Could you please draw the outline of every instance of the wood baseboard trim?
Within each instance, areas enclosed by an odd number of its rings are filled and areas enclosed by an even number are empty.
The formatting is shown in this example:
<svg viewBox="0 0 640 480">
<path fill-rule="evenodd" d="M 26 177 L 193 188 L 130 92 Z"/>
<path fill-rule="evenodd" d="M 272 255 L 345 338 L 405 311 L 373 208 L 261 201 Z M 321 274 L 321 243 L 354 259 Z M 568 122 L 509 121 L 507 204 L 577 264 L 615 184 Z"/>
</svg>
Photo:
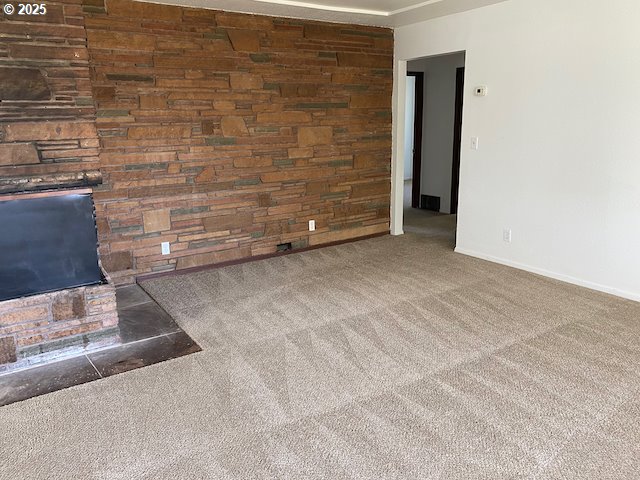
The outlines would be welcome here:
<svg viewBox="0 0 640 480">
<path fill-rule="evenodd" d="M 281 252 L 254 256 L 213 264 L 198 266 L 163 272 L 155 272 L 136 276 L 136 283 L 144 281 L 163 277 L 187 274 L 230 266 L 258 261 L 276 257 L 284 256 L 313 250 L 355 242 L 385 236 L 390 234 L 390 232 L 382 232 L 373 234 L 317 245 Z"/>
</svg>

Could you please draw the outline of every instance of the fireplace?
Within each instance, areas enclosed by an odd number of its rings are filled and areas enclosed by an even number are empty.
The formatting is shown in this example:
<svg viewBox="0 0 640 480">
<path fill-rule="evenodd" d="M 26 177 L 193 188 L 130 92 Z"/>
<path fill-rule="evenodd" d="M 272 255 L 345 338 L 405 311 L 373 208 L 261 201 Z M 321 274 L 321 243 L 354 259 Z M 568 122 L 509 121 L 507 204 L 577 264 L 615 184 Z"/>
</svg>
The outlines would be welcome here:
<svg viewBox="0 0 640 480">
<path fill-rule="evenodd" d="M 11 371 L 120 343 L 114 286 L 101 266 L 99 258 L 94 207 L 91 188 L 81 188 L 0 194 L 0 373 Z"/>
<path fill-rule="evenodd" d="M 89 190 L 56 192 L 47 194 L 17 195 L 0 198 L 0 225 L 6 226 L 0 236 L 0 301 L 36 294 L 88 285 L 97 285 L 103 281 L 98 262 L 97 241 L 93 203 Z"/>
</svg>

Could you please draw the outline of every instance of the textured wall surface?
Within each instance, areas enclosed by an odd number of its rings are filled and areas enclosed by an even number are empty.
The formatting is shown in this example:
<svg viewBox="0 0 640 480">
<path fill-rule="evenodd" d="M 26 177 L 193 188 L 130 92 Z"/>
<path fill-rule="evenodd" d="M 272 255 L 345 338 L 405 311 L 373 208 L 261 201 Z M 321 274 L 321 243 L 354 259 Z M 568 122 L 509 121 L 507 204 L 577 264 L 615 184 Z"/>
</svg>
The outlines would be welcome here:
<svg viewBox="0 0 640 480">
<path fill-rule="evenodd" d="M 39 16 L 10 15 L 0 14 L 0 180 L 15 177 L 55 174 L 69 174 L 98 168 L 98 141 L 95 128 L 95 111 L 90 81 L 90 74 L 83 9 L 79 1 L 65 0 L 47 3 L 47 14 Z"/>
<path fill-rule="evenodd" d="M 69 289 L 0 302 L 0 372 L 46 362 L 65 354 L 76 354 L 91 349 L 99 348 L 119 342 L 118 315 L 116 309 L 116 297 L 113 283 Z"/>
<path fill-rule="evenodd" d="M 315 23 L 130 2 L 126 0 L 110 0 L 86 19 L 93 88 L 97 107 L 97 127 L 101 143 L 101 166 L 105 180 L 104 191 L 95 194 L 102 222 L 100 232 L 107 268 L 117 276 L 197 266 L 275 252 L 278 243 L 291 242 L 298 247 L 388 231 L 391 124 L 392 32 L 384 29 Z M 171 242 L 171 256 L 161 256 L 160 242 Z M 308 231 L 308 219 L 316 219 L 318 229 L 312 237 Z"/>
<path fill-rule="evenodd" d="M 1 65 L 24 70 L 28 78 L 20 88 L 7 88 L 3 94 L 21 98 L 0 105 L 5 142 L 12 144 L 0 159 L 0 175 L 89 170 L 99 164 L 105 183 L 94 191 L 103 264 L 118 284 L 132 281 L 135 275 L 222 262 L 275 252 L 278 244 L 291 242 L 294 248 L 352 238 L 388 231 L 391 145 L 392 31 L 380 28 L 310 22 L 116 0 L 85 0 L 83 5 L 72 3 L 48 4 L 61 14 L 44 18 L 45 23 L 21 23 L 3 18 L 0 31 L 15 34 L 16 40 L 3 38 Z M 161 256 L 160 242 L 171 242 L 171 255 Z M 309 219 L 316 220 L 317 232 L 307 232 Z"/>
</svg>

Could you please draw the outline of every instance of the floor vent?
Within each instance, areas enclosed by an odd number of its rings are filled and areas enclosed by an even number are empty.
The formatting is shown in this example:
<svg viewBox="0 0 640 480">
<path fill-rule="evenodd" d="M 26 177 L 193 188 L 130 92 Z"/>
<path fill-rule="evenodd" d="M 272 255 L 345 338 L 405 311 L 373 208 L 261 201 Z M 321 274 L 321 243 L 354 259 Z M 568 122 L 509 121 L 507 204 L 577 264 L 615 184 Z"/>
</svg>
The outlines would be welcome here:
<svg viewBox="0 0 640 480">
<path fill-rule="evenodd" d="M 292 243 L 290 242 L 286 243 L 280 244 L 277 245 L 277 252 L 283 252 L 288 251 L 292 249 Z"/>
<path fill-rule="evenodd" d="M 439 212 L 441 207 L 440 197 L 438 197 L 427 195 L 421 195 L 420 208 L 432 211 Z"/>
</svg>

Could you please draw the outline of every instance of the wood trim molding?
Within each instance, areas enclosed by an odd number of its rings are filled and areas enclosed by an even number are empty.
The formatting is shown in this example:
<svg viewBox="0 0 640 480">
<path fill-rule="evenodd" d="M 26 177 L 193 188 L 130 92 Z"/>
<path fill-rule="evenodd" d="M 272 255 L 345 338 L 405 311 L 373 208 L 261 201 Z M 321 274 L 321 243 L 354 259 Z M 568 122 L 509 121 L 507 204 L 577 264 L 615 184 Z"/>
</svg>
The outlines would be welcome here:
<svg viewBox="0 0 640 480">
<path fill-rule="evenodd" d="M 280 252 L 276 252 L 271 254 L 260 255 L 219 263 L 163 272 L 144 274 L 136 277 L 136 283 L 143 281 L 164 277 L 194 273 L 207 270 L 221 268 L 229 266 L 247 263 L 271 258 L 299 253 L 327 247 L 335 246 L 374 238 L 389 235 L 391 232 L 382 232 L 374 234 L 338 241 Z"/>
<path fill-rule="evenodd" d="M 424 112 L 424 72 L 411 71 L 407 72 L 407 76 L 413 76 L 416 80 L 415 87 L 414 110 L 414 135 L 412 161 L 412 183 L 411 208 L 420 208 L 421 187 L 422 165 L 423 118 Z"/>
</svg>

